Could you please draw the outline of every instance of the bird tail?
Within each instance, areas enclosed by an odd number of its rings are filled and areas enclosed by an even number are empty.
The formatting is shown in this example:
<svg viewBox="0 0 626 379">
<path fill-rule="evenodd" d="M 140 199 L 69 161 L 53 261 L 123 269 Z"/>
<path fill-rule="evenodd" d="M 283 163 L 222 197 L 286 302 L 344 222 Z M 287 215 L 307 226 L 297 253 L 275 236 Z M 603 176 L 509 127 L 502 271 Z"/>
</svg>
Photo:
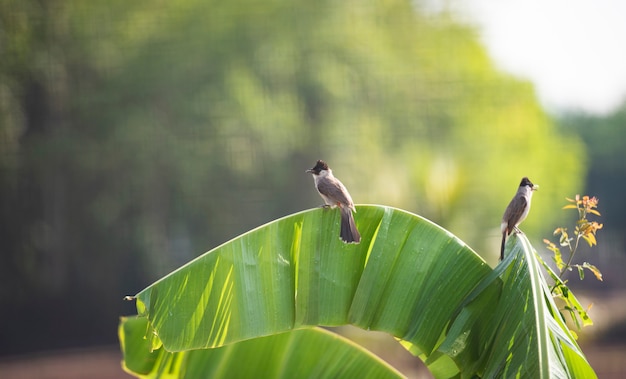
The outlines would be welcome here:
<svg viewBox="0 0 626 379">
<path fill-rule="evenodd" d="M 505 229 L 505 231 L 502 234 L 502 238 L 500 256 L 500 260 L 501 262 L 504 258 L 504 251 L 506 239 L 507 234 Z"/>
<path fill-rule="evenodd" d="M 341 207 L 341 221 L 340 238 L 346 243 L 359 243 L 361 238 L 359 233 L 356 227 L 354 219 L 352 212 L 350 208 L 343 206 L 345 207 Z"/>
</svg>

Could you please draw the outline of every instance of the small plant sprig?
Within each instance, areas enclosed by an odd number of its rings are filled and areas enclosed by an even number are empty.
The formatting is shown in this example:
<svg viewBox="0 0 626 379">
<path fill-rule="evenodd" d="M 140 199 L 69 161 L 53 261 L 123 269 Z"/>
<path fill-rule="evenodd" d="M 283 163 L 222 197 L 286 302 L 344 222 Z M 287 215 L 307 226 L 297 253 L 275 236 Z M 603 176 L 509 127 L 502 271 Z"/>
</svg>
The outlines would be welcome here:
<svg viewBox="0 0 626 379">
<path fill-rule="evenodd" d="M 565 205 L 562 209 L 576 209 L 578 213 L 578 219 L 571 238 L 566 228 L 558 227 L 552 235 L 559 236 L 558 245 L 547 239 L 543 240 L 549 250 L 553 252 L 553 258 L 559 273 L 555 272 L 542 260 L 544 266 L 555 282 L 551 289 L 552 296 L 563 300 L 565 304 L 564 310 L 568 312 L 579 329 L 581 328 L 580 320 L 583 326 L 594 324 L 587 313 L 591 305 L 586 309 L 583 308 L 566 284 L 567 280 L 562 279 L 566 272 L 577 269 L 580 279 L 584 280 L 585 269 L 591 271 L 598 280 L 602 281 L 602 274 L 597 267 L 587 262 L 580 264 L 573 264 L 573 258 L 578 249 L 581 239 L 586 241 L 590 247 L 597 245 L 596 234 L 597 230 L 602 229 L 603 225 L 595 221 L 588 220 L 588 215 L 601 216 L 597 209 L 598 199 L 594 197 L 576 195 L 574 199 L 566 198 L 570 204 Z M 567 261 L 564 261 L 561 248 L 567 248 L 566 254 L 568 254 Z"/>
</svg>

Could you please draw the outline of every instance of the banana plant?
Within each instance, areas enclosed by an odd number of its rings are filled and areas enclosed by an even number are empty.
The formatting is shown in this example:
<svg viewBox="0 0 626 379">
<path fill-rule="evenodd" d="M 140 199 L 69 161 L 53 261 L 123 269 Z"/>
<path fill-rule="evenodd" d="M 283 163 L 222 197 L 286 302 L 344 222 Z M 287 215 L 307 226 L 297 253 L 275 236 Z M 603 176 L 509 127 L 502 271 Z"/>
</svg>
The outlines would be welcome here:
<svg viewBox="0 0 626 379">
<path fill-rule="evenodd" d="M 339 238 L 339 212 L 332 209 L 313 209 L 281 218 L 242 235 L 204 254 L 159 280 L 135 295 L 138 316 L 122 319 L 119 330 L 125 370 L 139 377 L 193 378 L 202 371 L 202 377 L 338 377 L 367 377 L 363 372 L 375 373 L 375 377 L 397 377 L 400 373 L 359 347 L 339 336 L 333 338 L 319 327 L 351 324 L 363 329 L 389 333 L 414 355 L 423 361 L 436 378 L 572 378 L 596 376 L 560 315 L 550 293 L 533 248 L 523 234 L 513 235 L 507 242 L 504 259 L 494 270 L 475 252 L 450 232 L 415 214 L 386 206 L 366 205 L 357 207 L 356 221 L 362 237 L 360 244 L 345 244 Z"/>
</svg>

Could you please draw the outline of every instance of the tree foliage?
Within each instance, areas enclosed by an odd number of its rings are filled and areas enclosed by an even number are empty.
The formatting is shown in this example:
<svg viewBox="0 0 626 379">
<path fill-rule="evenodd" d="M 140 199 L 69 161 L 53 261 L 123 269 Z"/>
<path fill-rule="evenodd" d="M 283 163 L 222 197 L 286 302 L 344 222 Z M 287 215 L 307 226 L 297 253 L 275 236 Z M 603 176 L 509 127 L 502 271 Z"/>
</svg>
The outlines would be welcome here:
<svg viewBox="0 0 626 379">
<path fill-rule="evenodd" d="M 530 233 L 552 217 L 543 205 L 575 190 L 584 167 L 579 140 L 557 130 L 538 104 L 531 86 L 495 70 L 472 29 L 447 16 L 422 13 L 418 3 L 398 0 L 360 3 L 344 2 L 232 1 L 108 2 L 13 0 L 0 2 L 0 206 L 2 250 L 7 252 L 0 267 L 0 304 L 15 310 L 9 317 L 17 322 L 23 313 L 36 314 L 43 309 L 71 309 L 76 298 L 66 296 L 79 287 L 106 301 L 93 303 L 99 321 L 111 326 L 120 310 L 118 296 L 192 258 L 196 253 L 278 216 L 317 204 L 318 200 L 303 170 L 320 157 L 328 161 L 359 203 L 383 203 L 416 211 L 451 229 L 477 247 L 483 246 L 521 176 L 528 175 L 545 189 L 537 199 L 525 230 Z M 56 330 L 52 324 L 37 324 L 45 330 Z M 77 341 L 90 333 L 77 330 Z M 38 342 L 25 340 L 23 349 Z M 68 311 L 58 318 L 76 317 Z"/>
</svg>

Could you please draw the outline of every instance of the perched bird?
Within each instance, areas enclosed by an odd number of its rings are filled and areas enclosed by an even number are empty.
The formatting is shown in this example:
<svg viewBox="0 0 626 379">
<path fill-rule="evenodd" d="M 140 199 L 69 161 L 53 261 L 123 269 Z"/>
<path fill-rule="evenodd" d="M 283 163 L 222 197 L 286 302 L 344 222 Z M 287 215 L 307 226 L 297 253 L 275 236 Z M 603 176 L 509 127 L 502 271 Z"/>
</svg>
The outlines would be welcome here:
<svg viewBox="0 0 626 379">
<path fill-rule="evenodd" d="M 318 160 L 313 168 L 305 171 L 312 174 L 315 184 L 317 190 L 325 202 L 325 206 L 334 207 L 339 207 L 341 214 L 341 221 L 340 238 L 347 243 L 359 243 L 361 237 L 356 227 L 352 211 L 356 212 L 352 198 L 343 184 L 333 175 L 332 171 L 324 161 Z"/>
<path fill-rule="evenodd" d="M 504 259 L 504 250 L 506 238 L 509 235 L 514 231 L 518 233 L 521 232 L 518 227 L 524 220 L 527 216 L 529 212 L 531 204 L 531 199 L 533 191 L 537 190 L 539 186 L 533 184 L 527 177 L 523 177 L 517 192 L 507 207 L 504 213 L 501 224 L 502 241 L 501 244 L 500 260 Z"/>
</svg>

